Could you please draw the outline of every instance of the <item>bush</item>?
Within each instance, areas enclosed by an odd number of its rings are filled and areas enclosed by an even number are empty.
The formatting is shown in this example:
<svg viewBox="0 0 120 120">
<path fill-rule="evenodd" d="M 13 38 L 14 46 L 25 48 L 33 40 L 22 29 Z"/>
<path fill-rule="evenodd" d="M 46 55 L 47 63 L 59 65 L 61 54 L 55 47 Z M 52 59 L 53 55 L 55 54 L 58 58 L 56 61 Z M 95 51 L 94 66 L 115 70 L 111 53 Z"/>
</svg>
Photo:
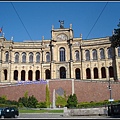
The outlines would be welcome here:
<svg viewBox="0 0 120 120">
<path fill-rule="evenodd" d="M 38 108 L 47 108 L 46 102 L 40 102 L 35 106 Z"/>
<path fill-rule="evenodd" d="M 61 106 L 59 107 L 64 107 L 67 103 L 67 102 L 66 98 L 58 95 L 56 99 L 56 106 L 58 107 Z"/>
<path fill-rule="evenodd" d="M 23 104 L 24 107 L 35 108 L 36 108 L 36 106 L 38 102 L 38 100 L 32 95 L 33 96 L 19 98 L 18 102 Z"/>
<path fill-rule="evenodd" d="M 28 98 L 22 97 L 20 97 L 18 101 L 18 102 L 23 104 L 24 107 L 28 107 L 27 103 L 28 105 Z"/>
<path fill-rule="evenodd" d="M 68 98 L 66 107 L 70 108 L 74 108 L 77 107 L 78 102 L 77 99 L 76 94 L 72 94 L 74 95 L 70 95 Z"/>
<path fill-rule="evenodd" d="M 32 95 L 33 96 L 29 96 L 28 101 L 27 107 L 34 108 L 36 108 L 36 106 L 38 102 L 38 100 Z"/>
</svg>

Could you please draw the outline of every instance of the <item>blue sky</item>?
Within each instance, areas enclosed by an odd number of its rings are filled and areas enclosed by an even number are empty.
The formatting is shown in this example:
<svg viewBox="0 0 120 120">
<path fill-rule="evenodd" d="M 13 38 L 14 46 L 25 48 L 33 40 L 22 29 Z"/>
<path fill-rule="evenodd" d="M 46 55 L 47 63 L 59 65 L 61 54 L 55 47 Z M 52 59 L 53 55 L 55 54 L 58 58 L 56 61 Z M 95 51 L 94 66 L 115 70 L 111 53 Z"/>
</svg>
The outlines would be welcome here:
<svg viewBox="0 0 120 120">
<path fill-rule="evenodd" d="M 4 26 L 3 27 L 3 31 L 5 34 L 5 38 L 9 41 L 13 35 L 13 38 L 14 42 L 22 42 L 25 40 L 41 40 L 43 35 L 45 40 L 46 39 L 51 39 L 51 33 L 52 25 L 54 25 L 54 28 L 59 28 L 60 25 L 59 20 L 64 20 L 64 26 L 65 28 L 69 28 L 71 23 L 74 33 L 74 37 L 80 37 L 80 34 L 82 34 L 83 39 L 89 39 L 102 37 L 111 36 L 112 34 L 113 29 L 118 28 L 117 26 L 119 22 L 120 16 L 119 11 L 120 13 L 120 2 L 118 1 L 111 1 L 107 3 L 107 1 L 79 1 L 75 2 L 69 1 L 70 2 L 48 1 L 43 1 L 45 2 L 39 1 L 35 2 L 35 1 L 12 2 L 8 1 L 7 2 L 3 1 L 4 2 L 0 2 L 0 27 Z"/>
</svg>

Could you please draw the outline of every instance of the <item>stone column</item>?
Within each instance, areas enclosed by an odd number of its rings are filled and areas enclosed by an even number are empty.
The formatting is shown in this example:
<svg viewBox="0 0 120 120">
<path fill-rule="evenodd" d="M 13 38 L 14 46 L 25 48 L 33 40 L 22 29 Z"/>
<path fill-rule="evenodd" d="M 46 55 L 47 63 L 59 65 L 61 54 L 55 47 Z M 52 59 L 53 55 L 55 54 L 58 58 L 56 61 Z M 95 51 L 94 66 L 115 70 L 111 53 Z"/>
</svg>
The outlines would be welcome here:
<svg viewBox="0 0 120 120">
<path fill-rule="evenodd" d="M 56 100 L 55 97 L 55 88 L 53 91 L 53 108 L 56 108 L 55 101 Z"/>
<path fill-rule="evenodd" d="M 51 54 L 51 61 L 53 61 L 53 48 L 54 44 L 53 46 L 51 42 L 50 44 L 50 48 Z"/>
<path fill-rule="evenodd" d="M 33 66 L 33 78 L 32 78 L 34 82 L 36 79 L 36 75 L 35 66 Z"/>
<path fill-rule="evenodd" d="M 26 78 L 25 76 L 26 80 L 24 81 L 28 81 L 28 70 L 26 70 Z"/>
<path fill-rule="evenodd" d="M 21 71 L 18 71 L 18 81 L 21 81 Z M 21 70 L 21 69 L 20 68 L 20 70 Z"/>
<path fill-rule="evenodd" d="M 12 53 L 12 48 L 10 46 L 9 57 L 9 67 L 8 72 L 9 74 L 8 78 L 9 82 L 12 82 L 13 78 L 12 80 L 11 75 L 12 77 L 11 72 L 11 67 L 12 59 L 11 61 L 12 56 L 11 53 L 12 55 L 11 51 Z"/>
<path fill-rule="evenodd" d="M 51 54 L 51 65 L 50 63 L 51 67 L 50 66 L 51 74 L 51 79 L 55 78 L 54 77 L 54 67 L 53 54 L 53 48 L 54 44 L 53 46 L 51 42 L 50 44 L 50 48 Z"/>
<path fill-rule="evenodd" d="M 71 45 L 70 40 L 69 42 L 70 54 L 70 59 L 69 68 L 70 66 L 69 71 L 70 69 L 69 74 L 69 78 L 72 78 L 73 76 L 72 72 L 73 74 L 73 66 L 72 62 L 73 64 L 72 55 L 72 43 Z"/>
<path fill-rule="evenodd" d="M 70 64 L 70 78 L 74 78 L 73 72 L 74 73 L 73 65 L 73 61 L 71 61 Z"/>
<path fill-rule="evenodd" d="M 80 74 L 82 81 L 83 79 L 83 64 L 82 63 L 83 59 L 82 48 L 80 44 L 80 55 L 81 67 L 81 74 Z"/>
</svg>

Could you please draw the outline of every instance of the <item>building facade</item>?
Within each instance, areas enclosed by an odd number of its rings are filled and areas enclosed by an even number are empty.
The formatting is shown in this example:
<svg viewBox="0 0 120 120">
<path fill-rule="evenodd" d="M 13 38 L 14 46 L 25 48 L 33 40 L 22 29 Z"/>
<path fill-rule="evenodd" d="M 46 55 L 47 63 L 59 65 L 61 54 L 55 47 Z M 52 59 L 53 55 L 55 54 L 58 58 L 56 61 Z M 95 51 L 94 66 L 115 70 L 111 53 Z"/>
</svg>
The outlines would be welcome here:
<svg viewBox="0 0 120 120">
<path fill-rule="evenodd" d="M 112 80 L 116 80 L 116 81 L 120 79 L 120 47 L 118 47 L 114 49 L 111 47 L 110 37 L 98 38 L 95 39 L 83 40 L 81 34 L 79 38 L 74 38 L 74 33 L 72 28 L 72 24 L 70 24 L 70 28 L 65 28 L 61 23 L 60 28 L 55 29 L 53 25 L 52 27 L 51 34 L 51 39 L 47 40 L 44 39 L 44 37 L 40 40 L 35 40 L 19 42 L 15 42 L 12 40 L 8 40 L 3 36 L 0 37 L 0 82 L 3 83 L 12 83 L 20 81 L 26 81 L 31 80 L 29 81 L 47 80 L 51 79 L 55 80 L 60 79 L 60 80 L 64 79 L 85 80 L 101 80 L 105 81 L 109 79 Z"/>
</svg>

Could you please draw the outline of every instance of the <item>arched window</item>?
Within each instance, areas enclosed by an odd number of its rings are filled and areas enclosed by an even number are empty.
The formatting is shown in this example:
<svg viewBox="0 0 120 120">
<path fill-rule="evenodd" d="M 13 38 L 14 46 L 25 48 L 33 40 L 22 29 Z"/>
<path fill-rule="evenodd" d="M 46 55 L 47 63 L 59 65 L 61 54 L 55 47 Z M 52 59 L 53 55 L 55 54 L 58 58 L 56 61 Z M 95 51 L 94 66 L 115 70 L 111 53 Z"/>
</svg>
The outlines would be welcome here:
<svg viewBox="0 0 120 120">
<path fill-rule="evenodd" d="M 106 50 L 108 50 L 108 58 L 112 58 L 112 52 L 113 52 L 111 47 L 110 47 Z"/>
<path fill-rule="evenodd" d="M 5 68 L 4 73 L 4 79 L 7 80 L 7 70 Z"/>
<path fill-rule="evenodd" d="M 60 51 L 60 61 L 65 61 L 65 48 L 61 47 L 63 48 L 60 48 L 59 53 Z"/>
<path fill-rule="evenodd" d="M 76 76 L 74 77 L 77 79 L 81 79 L 80 76 L 80 69 L 78 68 L 76 68 L 75 73 Z"/>
<path fill-rule="evenodd" d="M 21 73 L 21 81 L 25 81 L 25 70 L 22 70 Z"/>
<path fill-rule="evenodd" d="M 86 77 L 87 79 L 91 79 L 91 72 L 89 68 L 87 68 L 86 71 Z"/>
<path fill-rule="evenodd" d="M 34 71 L 30 70 L 28 72 L 28 80 L 32 81 L 33 77 L 33 72 Z"/>
<path fill-rule="evenodd" d="M 102 78 L 106 78 L 106 71 L 104 66 L 103 68 L 102 66 L 101 71 Z"/>
<path fill-rule="evenodd" d="M 78 61 L 80 60 L 79 55 L 79 51 L 77 49 L 75 52 L 75 60 Z"/>
<path fill-rule="evenodd" d="M 15 63 L 18 63 L 19 61 L 19 53 L 17 51 L 15 54 Z"/>
<path fill-rule="evenodd" d="M 18 80 L 18 71 L 16 69 L 14 72 L 14 80 Z"/>
<path fill-rule="evenodd" d="M 48 51 L 46 54 L 46 62 L 50 62 L 50 53 Z"/>
<path fill-rule="evenodd" d="M 33 53 L 31 53 L 33 52 L 29 53 L 29 62 L 32 63 L 33 63 Z"/>
<path fill-rule="evenodd" d="M 120 47 L 118 47 L 118 57 L 120 57 Z"/>
<path fill-rule="evenodd" d="M 22 63 L 26 63 L 26 53 L 24 53 L 26 52 L 22 53 Z"/>
<path fill-rule="evenodd" d="M 97 60 L 97 50 L 95 49 L 92 50 L 93 60 Z"/>
<path fill-rule="evenodd" d="M 40 71 L 38 70 L 36 70 L 36 79 L 37 81 L 40 80 Z"/>
<path fill-rule="evenodd" d="M 5 61 L 8 62 L 9 62 L 9 54 L 8 50 L 5 54 Z"/>
<path fill-rule="evenodd" d="M 110 79 L 112 77 L 114 77 L 114 70 L 112 66 L 110 66 L 109 69 L 109 75 Z"/>
<path fill-rule="evenodd" d="M 90 54 L 89 50 L 85 50 L 86 60 L 87 61 L 91 60 L 90 59 Z"/>
<path fill-rule="evenodd" d="M 36 63 L 39 63 L 40 61 L 40 53 L 36 53 Z"/>
<path fill-rule="evenodd" d="M 102 47 L 100 50 L 100 59 L 105 59 L 104 49 Z"/>
<path fill-rule="evenodd" d="M 66 71 L 65 67 L 61 67 L 60 70 L 60 78 L 66 78 Z"/>
<path fill-rule="evenodd" d="M 49 71 L 48 68 L 45 72 L 46 76 L 46 79 L 51 79 L 50 69 Z"/>
<path fill-rule="evenodd" d="M 98 77 L 98 69 L 96 68 L 94 68 L 94 79 L 97 79 Z"/>
</svg>

